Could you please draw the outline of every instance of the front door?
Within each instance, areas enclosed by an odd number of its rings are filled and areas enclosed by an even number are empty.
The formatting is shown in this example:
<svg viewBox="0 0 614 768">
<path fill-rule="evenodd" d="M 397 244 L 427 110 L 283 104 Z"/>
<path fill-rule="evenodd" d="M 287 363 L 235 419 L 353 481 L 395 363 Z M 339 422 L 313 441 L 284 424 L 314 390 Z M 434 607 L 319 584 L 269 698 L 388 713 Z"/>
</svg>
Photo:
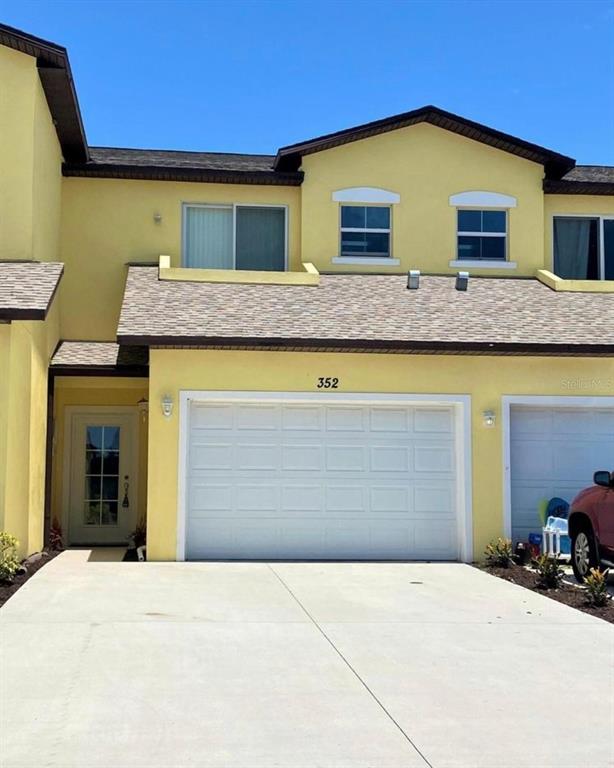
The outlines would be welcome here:
<svg viewBox="0 0 614 768">
<path fill-rule="evenodd" d="M 98 408 L 90 412 L 81 409 L 69 414 L 69 495 L 68 508 L 69 544 L 76 545 L 125 544 L 137 521 L 137 412 L 131 408 Z"/>
</svg>

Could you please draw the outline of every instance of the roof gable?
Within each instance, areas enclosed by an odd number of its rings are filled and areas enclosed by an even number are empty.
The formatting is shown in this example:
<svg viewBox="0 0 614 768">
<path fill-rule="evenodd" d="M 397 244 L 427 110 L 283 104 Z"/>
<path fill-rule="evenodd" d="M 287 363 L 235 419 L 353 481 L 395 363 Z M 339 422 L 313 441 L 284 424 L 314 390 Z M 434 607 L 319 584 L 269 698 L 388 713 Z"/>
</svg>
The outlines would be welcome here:
<svg viewBox="0 0 614 768">
<path fill-rule="evenodd" d="M 300 167 L 303 156 L 420 123 L 425 122 L 534 162 L 544 165 L 546 178 L 559 179 L 575 165 L 574 159 L 443 110 L 431 105 L 414 110 L 322 136 L 303 142 L 281 148 L 276 155 L 275 170 L 296 171 Z"/>
<path fill-rule="evenodd" d="M 56 44 L 31 35 L 6 25 L 0 23 L 0 44 L 36 58 L 38 71 L 65 160 L 75 162 L 85 162 L 88 158 L 88 152 L 86 138 L 67 52 L 65 48 Z"/>
</svg>

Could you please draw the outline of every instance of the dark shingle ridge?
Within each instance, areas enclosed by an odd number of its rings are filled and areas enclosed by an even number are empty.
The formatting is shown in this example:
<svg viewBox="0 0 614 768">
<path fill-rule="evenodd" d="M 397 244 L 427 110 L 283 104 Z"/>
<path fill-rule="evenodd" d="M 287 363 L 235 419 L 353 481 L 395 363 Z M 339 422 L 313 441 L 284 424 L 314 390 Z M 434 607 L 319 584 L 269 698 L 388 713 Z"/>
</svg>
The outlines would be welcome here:
<svg viewBox="0 0 614 768">
<path fill-rule="evenodd" d="M 142 166 L 146 167 L 153 166 L 175 168 L 250 171 L 273 171 L 274 155 L 220 152 L 207 152 L 180 150 L 125 148 L 103 147 L 90 147 L 90 153 L 92 164 L 112 164 Z"/>
</svg>

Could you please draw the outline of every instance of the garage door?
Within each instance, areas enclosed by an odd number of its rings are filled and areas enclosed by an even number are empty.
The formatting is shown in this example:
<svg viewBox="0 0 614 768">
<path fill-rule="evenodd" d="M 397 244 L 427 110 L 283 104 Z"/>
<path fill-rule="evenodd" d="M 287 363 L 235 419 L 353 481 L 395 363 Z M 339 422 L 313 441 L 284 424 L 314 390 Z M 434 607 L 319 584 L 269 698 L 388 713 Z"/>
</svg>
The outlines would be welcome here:
<svg viewBox="0 0 614 768">
<path fill-rule="evenodd" d="M 570 502 L 579 491 L 592 483 L 593 474 L 597 469 L 614 469 L 614 409 L 598 408 L 549 408 L 512 406 L 511 413 L 510 456 L 512 524 L 512 536 L 514 541 L 527 539 L 528 533 L 542 531 L 538 511 L 540 499 L 560 497 Z"/>
<path fill-rule="evenodd" d="M 456 459 L 454 407 L 293 402 L 191 402 L 189 410 L 186 493 L 186 558 L 191 559 L 284 559 L 457 559 L 459 543 L 456 497 Z"/>
</svg>

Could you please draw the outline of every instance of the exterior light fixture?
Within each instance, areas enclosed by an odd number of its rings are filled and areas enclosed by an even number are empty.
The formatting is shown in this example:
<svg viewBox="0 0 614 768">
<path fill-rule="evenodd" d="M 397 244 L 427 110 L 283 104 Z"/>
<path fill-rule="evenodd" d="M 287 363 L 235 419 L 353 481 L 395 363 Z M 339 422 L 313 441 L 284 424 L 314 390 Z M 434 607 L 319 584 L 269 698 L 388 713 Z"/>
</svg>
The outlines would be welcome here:
<svg viewBox="0 0 614 768">
<path fill-rule="evenodd" d="M 409 270 L 408 273 L 407 289 L 416 290 L 419 288 L 420 274 L 420 270 Z"/>
<path fill-rule="evenodd" d="M 461 271 L 457 273 L 455 287 L 457 291 L 467 291 L 468 285 L 469 276 L 469 272 Z"/>
<path fill-rule="evenodd" d="M 153 215 L 153 219 L 154 223 L 159 224 L 162 222 L 162 216 L 157 210 Z"/>
<path fill-rule="evenodd" d="M 162 398 L 161 403 L 163 416 L 169 419 L 172 414 L 173 410 L 173 400 L 170 394 L 165 394 Z"/>
<path fill-rule="evenodd" d="M 149 404 L 147 399 L 143 397 L 137 403 L 137 408 L 141 418 L 141 422 L 145 423 L 148 413 L 149 408 Z"/>
<path fill-rule="evenodd" d="M 489 427 L 494 427 L 496 422 L 496 416 L 494 410 L 485 410 L 482 414 L 484 426 Z"/>
</svg>

